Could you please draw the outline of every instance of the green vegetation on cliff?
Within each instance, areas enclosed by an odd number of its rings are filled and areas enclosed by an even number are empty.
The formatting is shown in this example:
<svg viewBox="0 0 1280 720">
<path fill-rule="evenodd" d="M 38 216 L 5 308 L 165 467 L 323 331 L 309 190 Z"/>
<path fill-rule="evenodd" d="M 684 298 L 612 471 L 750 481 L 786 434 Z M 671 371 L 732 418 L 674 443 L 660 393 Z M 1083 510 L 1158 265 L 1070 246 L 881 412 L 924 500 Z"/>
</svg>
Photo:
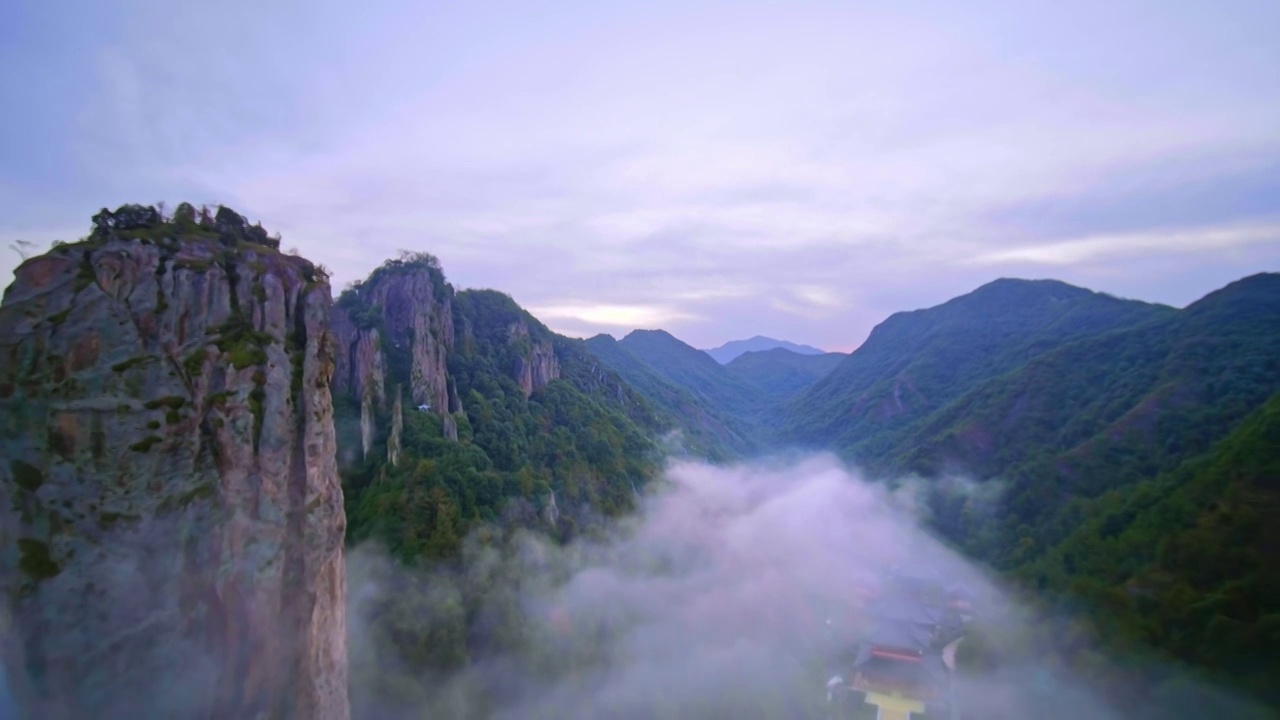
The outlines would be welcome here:
<svg viewBox="0 0 1280 720">
<path fill-rule="evenodd" d="M 407 400 L 414 379 L 408 339 L 393 337 L 381 324 L 380 309 L 364 306 L 350 293 L 339 302 L 354 317 L 371 317 L 367 325 L 383 327 L 381 347 L 385 357 L 385 393 L 387 398 L 403 395 L 401 457 L 392 464 L 386 449 L 393 423 L 391 402 L 376 409 L 372 421 L 377 429 L 371 453 L 344 471 L 351 540 L 376 538 L 406 561 L 451 559 L 457 556 L 461 539 L 478 524 L 503 519 L 525 525 L 541 524 L 560 538 L 571 537 L 589 517 L 615 515 L 633 507 L 635 489 L 644 485 L 657 470 L 658 454 L 650 439 L 662 425 L 648 404 L 612 374 L 599 367 L 580 342 L 557 336 L 503 294 L 489 290 L 456 292 L 446 284 L 438 264 L 419 258 L 388 261 L 362 285 L 367 287 L 424 271 L 431 272 L 436 301 L 448 301 L 457 338 L 448 338 L 447 383 L 460 408 L 419 409 Z M 528 395 L 518 383 L 515 370 L 540 358 L 554 367 L 554 377 Z M 339 424 L 353 430 L 360 422 L 360 404 L 355 398 L 336 398 Z M 544 519 L 554 491 L 560 515 L 553 522 Z M 340 432 L 339 443 L 358 446 L 359 432 Z M 457 441 L 448 439 L 445 424 L 456 423 Z M 343 455 L 358 454 L 359 447 L 348 447 Z"/>
<path fill-rule="evenodd" d="M 357 333 L 376 331 L 382 360 L 353 358 L 354 374 L 382 375 L 384 402 L 335 393 L 336 415 L 349 529 L 349 543 L 374 540 L 402 563 L 443 575 L 482 576 L 484 567 L 465 557 L 464 539 L 497 549 L 518 529 L 534 529 L 562 542 L 596 529 L 603 520 L 635 509 L 638 491 L 657 474 L 662 457 L 652 439 L 669 428 L 669 421 L 594 356 L 583 342 L 555 335 L 503 293 L 487 290 L 454 292 L 433 260 L 408 256 L 385 264 L 355 292 L 344 294 L 338 309 L 353 319 Z M 392 571 L 381 581 L 393 585 L 361 612 L 371 637 L 381 638 L 377 652 L 353 671 L 353 692 L 370 694 L 383 702 L 414 705 L 430 690 L 429 675 L 459 671 L 475 658 L 501 650 L 518 650 L 526 621 L 523 608 L 514 602 L 519 589 L 473 579 L 435 590 L 400 572 Z M 371 307 L 362 297 L 385 297 L 397 304 L 425 279 L 433 291 L 408 310 L 415 316 L 390 322 L 403 307 Z M 448 388 L 445 406 L 410 401 L 413 389 Z M 508 607 L 497 617 L 476 617 L 478 607 Z M 361 458 L 362 434 L 372 429 L 372 449 Z M 414 343 L 419 328 L 430 328 L 431 343 Z M 448 353 L 445 367 L 430 364 L 436 351 Z M 364 347 L 358 338 L 339 338 L 339 346 Z M 509 606 L 494 601 L 509 594 Z M 400 437 L 394 438 L 399 411 Z"/>
<path fill-rule="evenodd" d="M 0 593 L 5 609 L 5 679 L 1 715 L 27 717 L 236 717 L 301 713 L 319 719 L 348 718 L 342 500 L 332 469 L 334 442 L 328 395 L 330 362 L 324 322 L 331 298 L 322 267 L 278 251 L 278 241 L 228 208 L 198 210 L 185 203 L 169 215 L 154 207 L 127 205 L 97 214 L 87 237 L 24 260 L 0 303 L 0 451 Z M 171 692 L 195 679 L 207 692 Z"/>
</svg>

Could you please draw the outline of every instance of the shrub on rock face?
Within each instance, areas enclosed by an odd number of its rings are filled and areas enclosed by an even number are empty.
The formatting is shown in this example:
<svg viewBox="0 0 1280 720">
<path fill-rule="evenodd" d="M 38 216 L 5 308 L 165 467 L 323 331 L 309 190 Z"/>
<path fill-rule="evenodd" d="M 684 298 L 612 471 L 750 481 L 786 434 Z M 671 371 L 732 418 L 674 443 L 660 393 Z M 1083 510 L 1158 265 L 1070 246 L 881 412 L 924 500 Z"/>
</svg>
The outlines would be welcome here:
<svg viewBox="0 0 1280 720">
<path fill-rule="evenodd" d="M 242 241 L 277 249 L 279 245 L 279 238 L 272 238 L 260 224 L 250 225 L 245 217 L 226 207 L 220 205 L 213 221 L 215 230 L 220 236 L 225 245 L 233 245 L 237 242 Z"/>
<path fill-rule="evenodd" d="M 161 215 L 155 207 L 135 204 L 126 204 L 117 209 L 114 214 L 114 228 L 122 230 L 148 228 L 156 226 L 162 222 Z"/>
<path fill-rule="evenodd" d="M 196 210 L 190 203 L 184 202 L 176 206 L 173 216 L 173 224 L 180 230 L 198 227 Z"/>
<path fill-rule="evenodd" d="M 279 244 L 279 238 L 272 238 L 260 224 L 256 224 L 251 226 L 246 227 L 245 232 L 248 240 L 251 242 L 273 248 L 278 250 Z"/>
<path fill-rule="evenodd" d="M 160 213 L 155 207 L 135 204 L 127 204 L 121 206 L 114 212 L 104 208 L 92 218 L 95 230 L 94 234 L 100 233 L 104 234 L 112 230 L 125 230 L 147 228 L 153 227 L 162 223 L 163 219 Z"/>
<path fill-rule="evenodd" d="M 226 247 L 234 247 L 243 242 L 279 250 L 280 238 L 269 234 L 260 224 L 250 225 L 245 217 L 225 206 L 218 206 L 216 214 L 211 215 L 209 209 L 203 207 L 198 210 L 189 203 L 183 202 L 177 206 L 170 221 L 155 207 L 127 203 L 114 211 L 104 208 L 93 217 L 93 227 L 89 239 L 100 242 L 113 238 L 140 238 L 153 241 L 212 231 Z"/>
<path fill-rule="evenodd" d="M 244 231 L 246 224 L 245 218 L 234 211 L 224 206 L 219 206 L 214 217 L 214 228 L 221 238 L 224 244 L 232 245 L 244 236 Z"/>
</svg>

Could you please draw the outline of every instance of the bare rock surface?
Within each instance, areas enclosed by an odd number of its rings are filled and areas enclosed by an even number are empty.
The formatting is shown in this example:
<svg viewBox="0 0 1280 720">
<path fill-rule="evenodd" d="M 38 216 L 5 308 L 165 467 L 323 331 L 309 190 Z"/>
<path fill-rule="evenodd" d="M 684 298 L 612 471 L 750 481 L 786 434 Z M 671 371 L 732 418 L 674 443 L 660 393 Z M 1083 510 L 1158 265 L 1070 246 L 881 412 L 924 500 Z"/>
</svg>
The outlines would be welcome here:
<svg viewBox="0 0 1280 720">
<path fill-rule="evenodd" d="M 8 682 L 24 718 L 311 718 L 344 720 L 348 717 L 343 542 L 345 519 L 337 469 L 330 383 L 334 370 L 328 279 L 309 262 L 277 252 L 278 241 L 223 207 L 214 219 L 183 205 L 169 223 L 151 208 L 132 206 L 98 214 L 91 237 L 23 263 L 0 305 L 0 585 L 5 605 L 0 646 Z"/>
</svg>

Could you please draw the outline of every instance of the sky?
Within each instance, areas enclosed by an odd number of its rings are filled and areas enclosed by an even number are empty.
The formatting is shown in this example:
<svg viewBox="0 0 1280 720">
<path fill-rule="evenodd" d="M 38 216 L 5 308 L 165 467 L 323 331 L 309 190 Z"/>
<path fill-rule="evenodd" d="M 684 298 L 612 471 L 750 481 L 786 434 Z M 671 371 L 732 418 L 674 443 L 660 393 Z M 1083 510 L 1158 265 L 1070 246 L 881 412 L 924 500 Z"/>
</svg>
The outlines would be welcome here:
<svg viewBox="0 0 1280 720">
<path fill-rule="evenodd" d="M 128 202 L 225 203 L 332 270 L 335 289 L 364 275 L 402 248 L 434 253 L 455 286 L 503 289 L 555 330 L 578 336 L 660 327 L 701 348 L 760 333 L 839 351 L 853 349 L 892 312 L 932 306 L 999 277 L 1055 278 L 1116 295 L 1181 306 L 1239 277 L 1280 267 L 1280 4 L 1272 1 L 1170 2 L 719 2 L 640 0 L 609 2 L 272 2 L 175 3 L 146 0 L 9 0 L 0 7 L 0 89 L 6 105 L 0 157 L 0 283 L 20 260 L 9 244 L 80 238 L 96 210 Z"/>
</svg>

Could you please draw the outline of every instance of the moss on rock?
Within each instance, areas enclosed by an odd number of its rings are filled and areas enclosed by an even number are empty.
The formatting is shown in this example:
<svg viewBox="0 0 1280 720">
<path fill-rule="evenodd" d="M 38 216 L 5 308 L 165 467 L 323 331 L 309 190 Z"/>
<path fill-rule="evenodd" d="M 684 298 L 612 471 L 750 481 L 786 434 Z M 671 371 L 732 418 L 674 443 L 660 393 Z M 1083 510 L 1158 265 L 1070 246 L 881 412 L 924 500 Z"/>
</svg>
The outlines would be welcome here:
<svg viewBox="0 0 1280 720">
<path fill-rule="evenodd" d="M 148 409 L 157 409 L 163 407 L 172 410 L 182 409 L 186 402 L 186 397 L 176 396 L 167 396 L 146 402 L 144 407 Z"/>
<path fill-rule="evenodd" d="M 10 468 L 15 481 L 20 488 L 33 492 L 39 488 L 44 482 L 44 475 L 38 468 L 31 464 L 21 460 L 14 460 L 10 462 Z"/>
<path fill-rule="evenodd" d="M 17 542 L 20 555 L 19 562 L 19 569 L 33 580 L 39 581 L 55 577 L 61 572 L 61 568 L 51 557 L 46 543 L 35 538 L 19 538 Z"/>
<path fill-rule="evenodd" d="M 144 365 L 154 361 L 156 357 L 147 355 L 145 356 L 138 356 L 112 366 L 112 371 L 118 373 L 124 372 L 132 368 Z"/>
<path fill-rule="evenodd" d="M 137 452 L 147 452 L 156 444 L 162 441 L 161 437 L 154 435 L 150 435 L 142 440 L 129 446 L 129 450 Z"/>
</svg>

